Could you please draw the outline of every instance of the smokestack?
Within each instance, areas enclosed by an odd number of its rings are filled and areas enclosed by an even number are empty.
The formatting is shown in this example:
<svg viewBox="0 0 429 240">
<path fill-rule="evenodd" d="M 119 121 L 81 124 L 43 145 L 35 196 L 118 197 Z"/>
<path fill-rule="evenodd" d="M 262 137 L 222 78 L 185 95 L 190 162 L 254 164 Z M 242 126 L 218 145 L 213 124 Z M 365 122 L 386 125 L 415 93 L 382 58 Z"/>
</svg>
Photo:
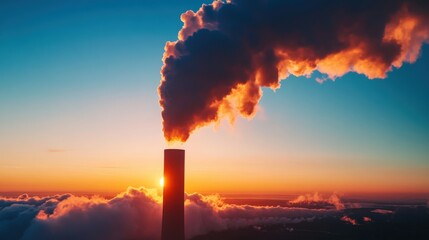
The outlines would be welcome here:
<svg viewBox="0 0 429 240">
<path fill-rule="evenodd" d="M 164 177 L 163 200 L 162 234 L 162 240 L 185 240 L 184 227 L 184 173 L 185 151 L 181 149 L 164 149 Z"/>
</svg>

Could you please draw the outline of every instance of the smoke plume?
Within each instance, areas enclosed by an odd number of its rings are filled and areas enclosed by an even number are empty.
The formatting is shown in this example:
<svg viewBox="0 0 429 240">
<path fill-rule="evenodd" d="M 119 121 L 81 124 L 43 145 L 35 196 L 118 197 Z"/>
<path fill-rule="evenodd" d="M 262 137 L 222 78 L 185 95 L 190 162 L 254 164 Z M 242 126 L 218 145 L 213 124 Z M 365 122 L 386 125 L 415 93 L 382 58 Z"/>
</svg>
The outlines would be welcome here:
<svg viewBox="0 0 429 240">
<path fill-rule="evenodd" d="M 182 14 L 183 27 L 179 32 L 177 41 L 166 43 L 163 58 L 164 65 L 161 70 L 162 79 L 158 90 L 162 109 L 163 127 L 164 135 L 167 141 L 186 141 L 191 133 L 196 129 L 226 117 L 232 121 L 239 115 L 250 119 L 255 115 L 258 103 L 262 95 L 262 87 L 279 88 L 282 79 L 286 79 L 289 75 L 310 76 L 315 70 L 325 75 L 320 81 L 340 77 L 349 72 L 363 74 L 370 79 L 387 77 L 386 73 L 407 63 L 414 63 L 418 57 L 422 44 L 429 40 L 429 0 L 362 0 L 358 1 L 326 0 L 287 1 L 281 0 L 231 0 L 226 2 L 215 1 L 211 4 L 202 6 L 197 12 L 189 11 Z"/>
</svg>

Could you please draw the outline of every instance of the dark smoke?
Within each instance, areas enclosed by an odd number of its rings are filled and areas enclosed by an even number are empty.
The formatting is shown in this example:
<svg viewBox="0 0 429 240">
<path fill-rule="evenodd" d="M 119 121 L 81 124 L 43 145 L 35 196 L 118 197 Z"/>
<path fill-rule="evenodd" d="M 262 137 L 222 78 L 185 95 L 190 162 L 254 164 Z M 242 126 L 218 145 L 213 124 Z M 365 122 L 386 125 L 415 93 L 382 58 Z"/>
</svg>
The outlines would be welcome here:
<svg viewBox="0 0 429 240">
<path fill-rule="evenodd" d="M 167 141 L 186 141 L 192 131 L 202 126 L 218 121 L 225 116 L 233 119 L 237 115 L 251 118 L 262 95 L 261 87 L 280 88 L 280 79 L 285 79 L 291 74 L 297 76 L 308 76 L 316 70 L 324 74 L 331 79 L 342 76 L 351 71 L 366 75 L 370 79 L 386 77 L 386 73 L 394 67 L 399 68 L 405 62 L 414 62 L 418 57 L 422 44 L 429 40 L 429 1 L 421 0 L 361 0 L 357 1 L 333 0 L 233 0 L 228 2 L 216 1 L 209 5 L 203 5 L 197 12 L 187 11 L 180 17 L 184 24 L 178 35 L 178 41 L 166 43 L 163 59 L 162 76 L 159 92 L 162 111 L 164 135 Z"/>
</svg>

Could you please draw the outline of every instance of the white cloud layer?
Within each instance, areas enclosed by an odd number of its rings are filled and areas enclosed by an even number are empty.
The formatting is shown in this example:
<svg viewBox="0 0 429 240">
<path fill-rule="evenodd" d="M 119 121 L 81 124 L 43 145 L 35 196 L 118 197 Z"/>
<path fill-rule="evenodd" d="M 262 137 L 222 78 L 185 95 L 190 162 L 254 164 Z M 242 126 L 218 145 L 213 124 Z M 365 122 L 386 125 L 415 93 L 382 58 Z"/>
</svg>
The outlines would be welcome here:
<svg viewBox="0 0 429 240">
<path fill-rule="evenodd" d="M 25 194 L 15 198 L 0 198 L 0 239 L 21 239 L 25 240 L 34 239 L 89 239 L 94 240 L 101 239 L 105 240 L 114 239 L 159 239 L 161 230 L 162 197 L 157 194 L 156 190 L 130 187 L 127 191 L 122 193 L 111 199 L 106 199 L 98 196 L 88 197 L 81 197 L 67 194 L 44 197 L 30 197 Z M 187 238 L 213 231 L 217 231 L 259 224 L 284 223 L 309 221 L 337 213 L 336 209 L 314 209 L 243 205 L 227 204 L 217 195 L 204 196 L 200 194 L 186 194 L 185 211 L 185 230 Z"/>
</svg>

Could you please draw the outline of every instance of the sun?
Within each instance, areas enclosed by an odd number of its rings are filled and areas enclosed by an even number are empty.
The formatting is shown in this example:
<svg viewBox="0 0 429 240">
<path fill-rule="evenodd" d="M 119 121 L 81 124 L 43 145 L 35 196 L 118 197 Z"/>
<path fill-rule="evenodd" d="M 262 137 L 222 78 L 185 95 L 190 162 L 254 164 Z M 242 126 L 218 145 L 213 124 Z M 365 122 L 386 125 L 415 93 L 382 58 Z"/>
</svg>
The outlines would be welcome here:
<svg viewBox="0 0 429 240">
<path fill-rule="evenodd" d="M 163 187 L 164 187 L 164 177 L 161 177 L 159 181 L 160 186 Z"/>
</svg>

